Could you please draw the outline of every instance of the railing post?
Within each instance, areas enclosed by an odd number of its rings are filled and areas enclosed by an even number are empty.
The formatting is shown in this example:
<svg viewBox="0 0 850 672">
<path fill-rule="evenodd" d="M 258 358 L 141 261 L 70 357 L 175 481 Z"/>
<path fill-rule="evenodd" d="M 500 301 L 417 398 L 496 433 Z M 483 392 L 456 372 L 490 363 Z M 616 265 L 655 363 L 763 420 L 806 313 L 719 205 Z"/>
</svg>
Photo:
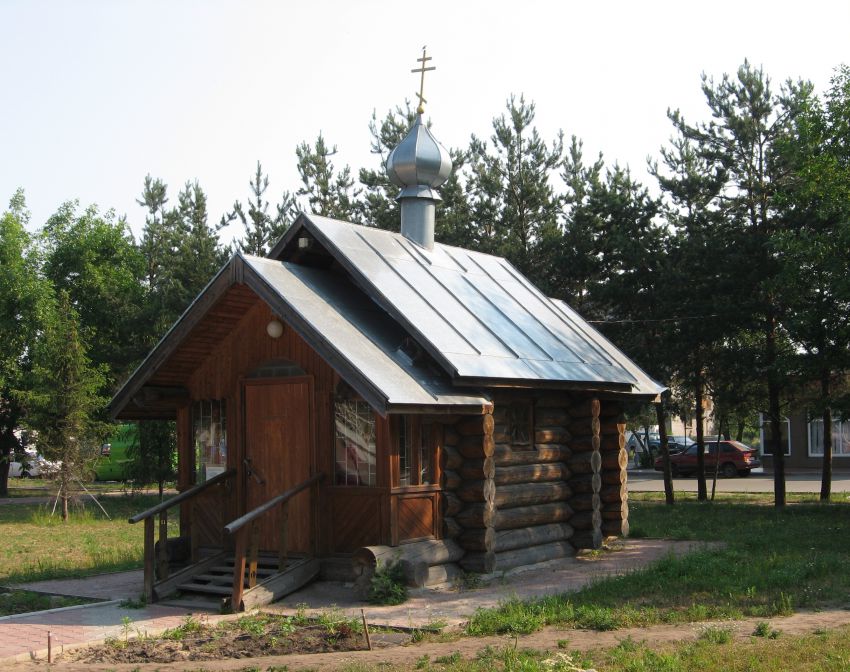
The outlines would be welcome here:
<svg viewBox="0 0 850 672">
<path fill-rule="evenodd" d="M 158 566 L 158 578 L 160 581 L 166 579 L 169 573 L 168 550 L 167 544 L 168 530 L 168 517 L 167 510 L 163 510 L 159 516 L 159 543 Z"/>
<path fill-rule="evenodd" d="M 241 529 L 236 532 L 236 537 L 234 564 L 232 593 L 231 598 L 231 610 L 235 613 L 241 611 L 242 598 L 244 589 L 245 557 L 246 544 L 245 531 Z"/>
<path fill-rule="evenodd" d="M 278 571 L 283 572 L 287 562 L 288 550 L 287 543 L 289 508 L 289 499 L 283 503 L 280 517 L 279 542 Z"/>
<path fill-rule="evenodd" d="M 310 488 L 310 509 L 311 517 L 309 531 L 310 541 L 310 550 L 314 556 L 318 556 L 318 533 L 320 518 L 318 503 L 319 480 L 313 482 Z"/>
<path fill-rule="evenodd" d="M 147 602 L 153 602 L 154 566 L 155 568 L 154 535 L 154 521 L 152 517 L 144 519 L 144 597 Z"/>
<path fill-rule="evenodd" d="M 250 531 L 250 541 L 248 557 L 248 588 L 252 588 L 256 585 L 260 537 L 260 526 L 258 520 L 253 520 Z"/>
<path fill-rule="evenodd" d="M 198 511 L 198 506 L 197 502 L 192 502 L 190 509 L 190 547 L 191 561 L 193 564 L 199 561 L 199 545 L 200 533 L 198 521 L 199 520 Z"/>
</svg>

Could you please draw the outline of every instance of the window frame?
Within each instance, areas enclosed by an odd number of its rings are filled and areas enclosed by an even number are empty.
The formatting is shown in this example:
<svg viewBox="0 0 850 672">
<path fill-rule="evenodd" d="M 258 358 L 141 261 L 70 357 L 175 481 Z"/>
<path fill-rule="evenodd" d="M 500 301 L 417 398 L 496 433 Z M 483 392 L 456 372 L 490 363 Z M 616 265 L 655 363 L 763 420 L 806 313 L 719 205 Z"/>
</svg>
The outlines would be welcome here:
<svg viewBox="0 0 850 672">
<path fill-rule="evenodd" d="M 228 469 L 229 446 L 228 441 L 228 412 L 231 405 L 226 397 L 215 399 L 192 399 L 189 410 L 192 469 L 191 476 L 193 485 L 203 483 Z M 198 446 L 198 425 L 205 420 L 209 420 L 209 427 L 202 428 L 209 432 L 214 424 L 213 420 L 216 416 L 213 412 L 213 405 L 217 405 L 218 409 L 217 421 L 218 433 L 217 447 L 210 442 L 205 443 L 203 450 Z M 219 462 L 207 462 L 200 451 L 206 452 L 206 448 L 218 452 Z M 213 473 L 209 473 L 211 466 Z M 206 409 L 209 413 L 205 414 Z"/>
<path fill-rule="evenodd" d="M 536 449 L 535 440 L 535 432 L 534 403 L 532 399 L 513 399 L 507 404 L 508 408 L 508 414 L 507 433 L 511 449 L 517 451 Z M 515 442 L 515 435 L 517 428 L 515 413 L 517 408 L 522 408 L 527 409 L 528 416 L 526 421 L 527 425 L 528 439 L 527 443 L 519 443 Z"/>
<path fill-rule="evenodd" d="M 440 463 L 440 449 L 441 443 L 440 434 L 441 426 L 436 422 L 415 414 L 401 414 L 391 416 L 390 429 L 390 459 L 391 463 L 390 486 L 393 492 L 420 492 L 439 489 L 441 476 Z M 409 471 L 411 475 L 415 474 L 419 475 L 417 479 L 421 478 L 422 468 L 421 454 L 423 446 L 422 430 L 425 425 L 431 428 L 429 444 L 425 449 L 430 451 L 431 465 L 430 483 L 413 482 L 402 485 L 401 462 L 401 424 L 405 423 L 405 436 L 410 437 L 411 450 Z"/>
<path fill-rule="evenodd" d="M 338 395 L 333 398 L 332 412 L 331 416 L 332 422 L 333 449 L 331 455 L 333 470 L 333 477 L 330 484 L 331 487 L 364 489 L 379 487 L 381 482 L 380 471 L 380 461 L 381 457 L 379 430 L 379 420 L 373 408 L 364 400 L 358 396 Z M 371 468 L 367 465 L 367 475 L 369 482 L 361 482 L 353 483 L 347 482 L 349 473 L 346 459 L 346 482 L 338 482 L 338 473 L 337 468 L 340 463 L 338 459 L 338 442 L 340 438 L 337 426 L 337 404 L 353 404 L 362 405 L 367 408 L 371 418 L 373 455 L 373 462 Z M 356 476 L 360 481 L 359 469 L 355 469 Z M 356 413 L 360 413 L 359 407 Z"/>
<path fill-rule="evenodd" d="M 843 422 L 840 418 L 832 416 L 832 437 L 833 441 L 832 454 L 832 458 L 846 458 L 850 457 L 850 441 L 845 440 L 844 434 L 848 429 L 842 426 L 846 424 L 850 429 L 850 421 Z M 818 423 L 823 424 L 822 417 L 812 417 L 810 416 L 807 423 L 807 428 L 808 448 L 807 453 L 808 457 L 822 458 L 823 454 L 822 443 L 820 452 L 817 453 L 813 451 L 813 427 L 814 423 Z M 840 453 L 836 452 L 836 436 L 840 437 L 840 441 L 843 446 L 843 452 Z M 836 433 L 836 427 L 840 428 Z"/>
</svg>

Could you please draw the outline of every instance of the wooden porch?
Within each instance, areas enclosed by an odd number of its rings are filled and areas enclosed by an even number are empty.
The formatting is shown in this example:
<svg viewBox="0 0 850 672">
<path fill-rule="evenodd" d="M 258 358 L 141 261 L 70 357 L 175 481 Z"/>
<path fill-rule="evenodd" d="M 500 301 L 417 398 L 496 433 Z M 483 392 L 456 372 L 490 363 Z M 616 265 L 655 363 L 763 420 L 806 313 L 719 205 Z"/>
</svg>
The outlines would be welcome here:
<svg viewBox="0 0 850 672">
<path fill-rule="evenodd" d="M 324 474 L 317 474 L 284 491 L 222 527 L 223 546 L 219 549 L 202 549 L 199 543 L 198 507 L 200 496 L 215 489 L 227 487 L 238 471 L 232 468 L 129 519 L 130 524 L 144 522 L 144 597 L 149 602 L 160 601 L 176 593 L 200 595 L 213 599 L 225 611 L 242 611 L 275 601 L 312 581 L 319 573 L 316 536 L 312 533 L 308 552 L 290 553 L 289 535 L 291 502 L 296 495 L 308 490 L 310 498 L 309 511 L 316 511 L 319 484 L 324 478 Z M 171 540 L 184 542 L 169 544 L 168 527 L 168 511 L 178 506 L 190 513 L 189 536 Z M 276 554 L 261 550 L 262 521 L 277 511 Z M 188 542 L 187 565 L 177 568 L 180 558 L 177 550 Z M 315 521 L 310 520 L 307 527 L 315 531 Z"/>
</svg>

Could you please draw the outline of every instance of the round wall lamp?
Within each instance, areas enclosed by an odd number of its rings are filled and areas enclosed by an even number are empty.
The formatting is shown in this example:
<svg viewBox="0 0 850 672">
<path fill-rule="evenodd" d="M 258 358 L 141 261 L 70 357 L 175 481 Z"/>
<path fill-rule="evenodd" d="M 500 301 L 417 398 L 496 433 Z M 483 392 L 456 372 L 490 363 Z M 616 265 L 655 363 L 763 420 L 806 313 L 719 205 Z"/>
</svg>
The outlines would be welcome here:
<svg viewBox="0 0 850 672">
<path fill-rule="evenodd" d="M 268 336 L 274 339 L 279 338 L 283 333 L 284 329 L 283 325 L 278 319 L 274 318 L 267 323 L 266 329 Z"/>
</svg>

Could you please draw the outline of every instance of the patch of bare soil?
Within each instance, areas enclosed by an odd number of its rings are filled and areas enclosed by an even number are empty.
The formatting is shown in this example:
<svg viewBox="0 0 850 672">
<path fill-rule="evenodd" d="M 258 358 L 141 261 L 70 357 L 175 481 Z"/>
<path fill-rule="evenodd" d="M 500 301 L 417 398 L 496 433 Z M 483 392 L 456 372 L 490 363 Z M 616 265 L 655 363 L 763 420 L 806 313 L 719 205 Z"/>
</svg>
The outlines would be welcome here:
<svg viewBox="0 0 850 672">
<path fill-rule="evenodd" d="M 189 619 L 187 624 L 156 637 L 112 640 L 102 645 L 72 652 L 63 657 L 63 662 L 106 663 L 171 663 L 183 661 L 209 661 L 225 659 L 241 659 L 285 655 L 356 651 L 366 648 L 364 635 L 356 629 L 354 623 L 346 621 L 295 624 L 293 618 L 263 615 L 208 626 Z"/>
<path fill-rule="evenodd" d="M 721 625 L 729 628 L 736 639 L 749 639 L 761 619 L 746 619 L 741 621 L 719 623 L 711 622 L 657 626 L 601 632 L 550 627 L 533 634 L 519 637 L 495 636 L 477 638 L 463 637 L 453 641 L 427 641 L 407 646 L 392 646 L 374 651 L 366 651 L 362 633 L 353 632 L 350 641 L 352 645 L 348 650 L 341 648 L 320 650 L 285 649 L 283 655 L 268 648 L 254 655 L 263 656 L 250 662 L 260 668 L 279 667 L 293 671 L 330 672 L 352 664 L 413 666 L 426 654 L 432 659 L 457 653 L 464 659 L 474 658 L 485 647 L 499 648 L 506 646 L 551 651 L 559 650 L 562 642 L 567 642 L 568 648 L 585 651 L 616 646 L 624 639 L 631 638 L 637 642 L 649 642 L 653 649 L 695 640 L 705 628 Z M 77 655 L 65 655 L 60 665 L 51 668 L 69 672 L 172 672 L 203 669 L 209 672 L 244 672 L 246 665 L 244 658 L 229 658 L 234 655 L 222 652 L 222 659 L 196 658 L 183 654 L 161 663 L 151 658 L 137 658 L 129 661 L 116 658 L 95 657 L 105 646 L 78 651 Z M 779 630 L 784 635 L 802 635 L 839 628 L 850 628 L 850 608 L 815 612 L 806 612 L 770 619 L 770 626 Z M 15 663 L 8 667 L 13 672 L 45 672 L 45 662 L 40 660 Z M 204 660 L 202 666 L 187 666 L 187 661 Z M 373 633 L 373 646 L 377 638 Z M 195 637 L 196 642 L 203 638 Z"/>
</svg>

